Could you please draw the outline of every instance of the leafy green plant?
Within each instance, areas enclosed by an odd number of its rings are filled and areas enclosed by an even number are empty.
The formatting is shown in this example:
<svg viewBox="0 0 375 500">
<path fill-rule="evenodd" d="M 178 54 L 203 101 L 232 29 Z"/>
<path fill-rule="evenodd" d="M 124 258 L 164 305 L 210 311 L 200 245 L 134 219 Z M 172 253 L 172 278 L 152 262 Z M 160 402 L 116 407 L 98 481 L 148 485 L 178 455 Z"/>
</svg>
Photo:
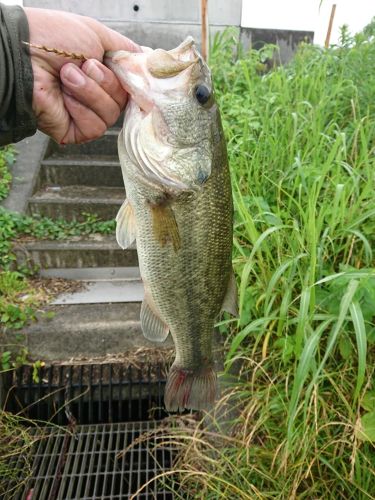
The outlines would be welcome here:
<svg viewBox="0 0 375 500">
<path fill-rule="evenodd" d="M 0 201 L 4 199 L 8 194 L 12 178 L 11 174 L 10 169 L 13 164 L 15 160 L 15 150 L 12 144 L 4 147 L 0 147 Z"/>
<path fill-rule="evenodd" d="M 33 291 L 24 277 L 19 272 L 5 271 L 0 274 L 0 324 L 7 329 L 20 329 L 29 321 L 35 318 L 35 313 Z"/>
<path fill-rule="evenodd" d="M 5 351 L 1 353 L 1 369 L 4 370 L 9 370 L 11 367 L 11 359 L 12 355 L 11 351 Z"/>
<path fill-rule="evenodd" d="M 27 363 L 28 353 L 26 348 L 22 343 L 22 337 L 19 333 L 26 324 L 36 319 L 36 312 L 40 305 L 40 298 L 25 276 L 16 271 L 4 271 L 0 273 L 0 330 L 2 341 L 0 345 L 0 371 L 10 369 L 21 365 Z M 41 360 L 34 363 L 33 379 L 38 382 L 38 369 L 42 364 Z"/>
</svg>

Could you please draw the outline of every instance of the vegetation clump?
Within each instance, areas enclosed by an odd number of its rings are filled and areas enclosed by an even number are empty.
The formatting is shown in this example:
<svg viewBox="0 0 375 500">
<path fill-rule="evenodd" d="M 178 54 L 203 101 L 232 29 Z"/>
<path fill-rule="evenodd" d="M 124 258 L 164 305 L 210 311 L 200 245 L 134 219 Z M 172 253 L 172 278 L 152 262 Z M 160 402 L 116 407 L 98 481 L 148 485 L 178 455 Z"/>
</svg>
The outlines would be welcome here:
<svg viewBox="0 0 375 500">
<path fill-rule="evenodd" d="M 375 59 L 374 23 L 354 39 L 344 29 L 340 45 L 327 49 L 303 44 L 290 65 L 273 67 L 267 74 L 258 70 L 275 52 L 275 48 L 268 46 L 259 51 L 251 51 L 234 60 L 234 43 L 229 33 L 215 39 L 211 59 L 216 95 L 222 114 L 232 174 L 235 213 L 234 266 L 239 282 L 240 320 L 226 319 L 220 325 L 227 344 L 226 370 L 222 377 L 223 387 L 227 378 L 240 378 L 219 404 L 207 428 L 207 416 L 201 428 L 180 423 L 172 428 L 173 442 L 180 442 L 181 452 L 176 468 L 179 482 L 193 498 L 284 498 L 372 498 L 375 491 L 375 268 L 374 264 L 375 222 L 374 174 L 375 170 Z"/>
<path fill-rule="evenodd" d="M 115 228 L 115 220 L 111 220 L 103 221 L 94 214 L 84 213 L 85 218 L 82 222 L 76 221 L 67 221 L 63 219 L 53 219 L 36 215 L 30 216 L 13 212 L 0 208 L 0 271 L 15 268 L 16 264 L 16 257 L 12 251 L 13 241 L 22 238 L 29 237 L 41 240 L 45 239 L 54 240 L 60 240 L 76 236 L 86 235 L 95 233 L 108 234 L 113 232 Z M 25 268 L 24 270 L 17 269 L 22 272 L 26 272 Z"/>
<path fill-rule="evenodd" d="M 10 187 L 12 179 L 11 171 L 11 167 L 15 160 L 15 150 L 12 144 L 4 147 L 0 147 L 0 201 L 6 198 L 9 192 Z"/>
<path fill-rule="evenodd" d="M 32 431 L 33 425 L 31 421 L 28 427 L 24 426 L 25 422 L 19 417 L 0 410 L 0 416 L 0 495 L 9 494 L 15 495 L 22 487 L 27 479 L 31 474 L 31 451 L 33 444 L 37 441 Z"/>
</svg>

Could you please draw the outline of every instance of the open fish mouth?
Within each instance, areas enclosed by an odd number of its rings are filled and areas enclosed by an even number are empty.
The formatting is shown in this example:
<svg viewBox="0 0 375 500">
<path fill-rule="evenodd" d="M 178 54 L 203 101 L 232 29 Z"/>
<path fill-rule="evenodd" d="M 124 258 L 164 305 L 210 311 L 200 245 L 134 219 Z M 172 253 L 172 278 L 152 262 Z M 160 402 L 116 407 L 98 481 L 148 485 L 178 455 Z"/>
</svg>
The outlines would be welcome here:
<svg viewBox="0 0 375 500">
<path fill-rule="evenodd" d="M 154 78 L 169 78 L 175 76 L 179 73 L 198 61 L 201 57 L 195 49 L 195 41 L 190 35 L 177 47 L 168 51 L 161 49 L 151 49 L 147 47 L 143 47 L 143 52 L 137 53 L 125 51 L 107 51 L 104 55 L 104 63 L 116 72 L 115 66 L 121 62 L 124 58 L 133 59 L 141 58 L 145 60 L 147 69 Z M 129 70 L 135 70 L 134 67 Z"/>
<path fill-rule="evenodd" d="M 202 59 L 195 47 L 195 41 L 190 35 L 176 48 L 168 51 L 161 49 L 153 50 L 144 46 L 143 52 L 137 53 L 125 51 L 106 52 L 104 56 L 104 64 L 110 68 L 118 77 L 123 87 L 130 95 L 144 113 L 149 113 L 155 104 L 151 94 L 163 92 L 169 89 L 173 89 L 180 88 L 188 84 L 191 71 L 196 63 Z"/>
<path fill-rule="evenodd" d="M 199 60 L 199 57 L 195 50 L 194 45 L 195 43 L 193 37 L 189 37 L 177 47 L 169 51 L 165 51 L 162 49 L 158 49 L 152 52 L 148 58 L 147 63 L 148 70 L 153 77 L 158 78 L 170 78 L 179 74 L 190 67 Z"/>
</svg>

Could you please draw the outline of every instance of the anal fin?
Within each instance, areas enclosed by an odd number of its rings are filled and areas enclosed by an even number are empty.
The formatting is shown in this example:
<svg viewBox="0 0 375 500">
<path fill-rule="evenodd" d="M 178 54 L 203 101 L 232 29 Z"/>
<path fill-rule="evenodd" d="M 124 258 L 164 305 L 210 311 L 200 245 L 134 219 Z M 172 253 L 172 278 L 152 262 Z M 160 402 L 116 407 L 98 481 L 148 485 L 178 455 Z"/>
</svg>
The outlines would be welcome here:
<svg viewBox="0 0 375 500">
<path fill-rule="evenodd" d="M 130 247 L 134 242 L 136 238 L 136 223 L 134 214 L 133 209 L 127 198 L 122 205 L 116 217 L 116 238 L 118 243 L 121 248 L 125 249 Z"/>
<path fill-rule="evenodd" d="M 238 299 L 237 286 L 235 276 L 232 268 L 230 275 L 227 289 L 222 306 L 222 311 L 225 311 L 238 318 Z"/>
<path fill-rule="evenodd" d="M 141 327 L 144 335 L 149 341 L 164 342 L 167 337 L 169 332 L 169 328 L 160 318 L 154 311 L 150 306 L 148 301 L 146 296 L 142 302 L 140 315 Z"/>
</svg>

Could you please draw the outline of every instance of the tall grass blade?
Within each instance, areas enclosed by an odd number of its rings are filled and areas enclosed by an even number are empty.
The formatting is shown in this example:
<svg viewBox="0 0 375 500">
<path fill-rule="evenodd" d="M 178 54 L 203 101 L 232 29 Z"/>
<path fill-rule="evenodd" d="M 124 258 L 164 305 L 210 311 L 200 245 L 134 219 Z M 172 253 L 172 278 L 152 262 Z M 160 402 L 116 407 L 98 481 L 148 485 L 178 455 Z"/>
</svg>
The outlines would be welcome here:
<svg viewBox="0 0 375 500">
<path fill-rule="evenodd" d="M 366 329 L 364 319 L 360 305 L 357 301 L 353 301 L 350 305 L 350 312 L 353 325 L 355 331 L 358 355 L 358 368 L 357 381 L 353 398 L 355 402 L 358 397 L 361 389 L 365 380 L 366 364 L 367 344 L 367 340 Z"/>
<path fill-rule="evenodd" d="M 298 403 L 305 383 L 310 371 L 316 352 L 318 344 L 322 334 L 333 320 L 332 317 L 323 322 L 307 340 L 300 356 L 293 384 L 291 396 L 288 411 L 288 419 L 287 436 L 289 448 L 291 448 L 293 433 L 293 428 L 297 412 Z"/>
<path fill-rule="evenodd" d="M 314 374 L 313 379 L 310 385 L 314 385 L 322 371 L 333 349 L 336 344 L 337 340 L 343 325 L 347 318 L 348 313 L 353 300 L 354 295 L 359 285 L 359 281 L 355 280 L 351 280 L 348 285 L 345 293 L 342 299 L 340 304 L 340 308 L 337 320 L 331 331 L 327 344 L 323 358 L 316 371 Z"/>
</svg>

